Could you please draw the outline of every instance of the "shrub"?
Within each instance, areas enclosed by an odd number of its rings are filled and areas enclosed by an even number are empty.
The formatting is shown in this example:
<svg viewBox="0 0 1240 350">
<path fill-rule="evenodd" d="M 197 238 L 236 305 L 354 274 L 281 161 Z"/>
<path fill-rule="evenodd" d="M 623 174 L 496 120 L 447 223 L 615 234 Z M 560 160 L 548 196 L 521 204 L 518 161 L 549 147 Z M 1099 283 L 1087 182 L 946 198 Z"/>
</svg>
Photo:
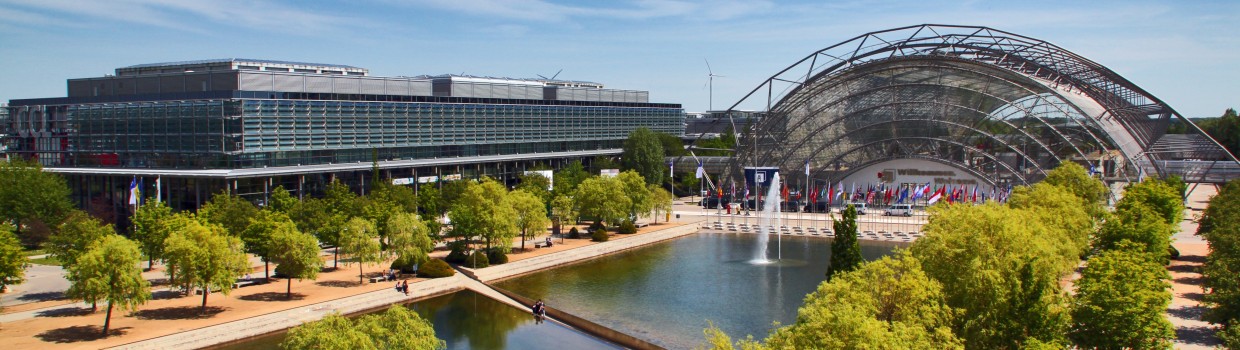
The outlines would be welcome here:
<svg viewBox="0 0 1240 350">
<path fill-rule="evenodd" d="M 605 225 L 600 221 L 595 220 L 589 227 L 588 231 L 591 232 L 602 229 L 606 229 Z"/>
<path fill-rule="evenodd" d="M 493 248 L 486 252 L 486 255 L 490 264 L 495 265 L 504 264 L 508 262 L 509 260 L 505 252 L 498 248 Z"/>
<path fill-rule="evenodd" d="M 413 273 L 415 272 L 413 260 L 404 256 L 393 261 L 390 268 L 398 270 L 402 273 Z"/>
<path fill-rule="evenodd" d="M 1168 249 L 1168 254 L 1171 260 L 1172 259 L 1177 259 L 1180 257 L 1180 253 L 1177 248 L 1173 246 L 1169 246 Z"/>
<path fill-rule="evenodd" d="M 464 265 L 471 268 L 484 268 L 490 265 L 488 257 L 486 253 L 481 250 L 475 250 L 473 254 L 463 262 Z"/>
<path fill-rule="evenodd" d="M 445 259 L 447 263 L 463 264 L 468 257 L 464 245 L 451 245 L 451 250 Z"/>
<path fill-rule="evenodd" d="M 637 228 L 635 224 L 634 224 L 632 220 L 625 220 L 620 224 L 618 229 L 618 233 L 623 234 L 634 234 L 637 232 Z"/>
<path fill-rule="evenodd" d="M 576 227 L 572 227 L 569 231 L 568 234 L 568 238 L 573 239 L 580 239 L 581 235 L 579 231 Z"/>
<path fill-rule="evenodd" d="M 600 229 L 598 230 L 594 230 L 592 234 L 592 240 L 598 242 L 604 242 L 608 241 L 609 238 L 606 230 Z"/>
<path fill-rule="evenodd" d="M 438 278 L 454 276 L 455 272 L 445 261 L 437 259 L 431 259 L 430 261 L 422 265 L 417 272 L 418 277 L 429 278 Z"/>
</svg>

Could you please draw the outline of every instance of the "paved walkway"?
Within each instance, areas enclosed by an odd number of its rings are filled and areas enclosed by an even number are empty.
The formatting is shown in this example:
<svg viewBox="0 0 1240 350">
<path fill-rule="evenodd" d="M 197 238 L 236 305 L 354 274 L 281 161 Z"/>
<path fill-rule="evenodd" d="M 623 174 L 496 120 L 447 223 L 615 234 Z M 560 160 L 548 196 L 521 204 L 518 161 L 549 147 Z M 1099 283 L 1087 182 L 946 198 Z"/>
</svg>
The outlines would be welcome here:
<svg viewBox="0 0 1240 350">
<path fill-rule="evenodd" d="M 1200 185 L 1186 201 L 1185 214 L 1178 233 L 1173 237 L 1173 244 L 1181 253 L 1181 257 L 1173 261 L 1167 268 L 1171 278 L 1173 298 L 1165 314 L 1175 328 L 1176 338 L 1172 345 L 1178 349 L 1213 349 L 1222 344 L 1214 335 L 1213 325 L 1200 319 L 1206 309 L 1201 303 L 1204 294 L 1200 269 L 1209 251 L 1208 245 L 1203 238 L 1195 234 L 1198 226 L 1195 220 L 1208 203 L 1208 199 L 1217 193 L 1213 186 Z"/>
</svg>

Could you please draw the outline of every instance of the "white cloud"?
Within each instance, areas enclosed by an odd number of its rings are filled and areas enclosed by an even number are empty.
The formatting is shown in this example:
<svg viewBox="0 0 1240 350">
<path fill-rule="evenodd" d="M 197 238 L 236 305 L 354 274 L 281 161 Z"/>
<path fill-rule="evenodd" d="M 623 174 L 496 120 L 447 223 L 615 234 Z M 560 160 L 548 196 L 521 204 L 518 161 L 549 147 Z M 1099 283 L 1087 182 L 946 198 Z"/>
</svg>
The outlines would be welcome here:
<svg viewBox="0 0 1240 350">
<path fill-rule="evenodd" d="M 91 1 L 52 0 L 0 0 L 0 2 L 34 11 L 43 12 L 42 17 L 62 18 L 69 15 L 119 22 L 124 22 L 194 32 L 208 32 L 211 28 L 202 26 L 195 19 L 208 19 L 216 25 L 233 26 L 297 34 L 324 32 L 348 23 L 361 23 L 342 17 L 311 12 L 292 6 L 263 1 L 217 0 L 143 0 Z M 45 24 L 58 25 L 57 21 Z"/>
<path fill-rule="evenodd" d="M 483 17 L 497 17 L 506 19 L 553 22 L 598 18 L 628 20 L 641 20 L 657 18 L 682 17 L 692 19 L 724 20 L 771 9 L 773 5 L 768 1 L 720 0 L 693 1 L 683 0 L 640 0 L 629 2 L 609 2 L 612 6 L 593 7 L 576 4 L 561 4 L 546 0 L 409 0 L 410 3 Z"/>
</svg>

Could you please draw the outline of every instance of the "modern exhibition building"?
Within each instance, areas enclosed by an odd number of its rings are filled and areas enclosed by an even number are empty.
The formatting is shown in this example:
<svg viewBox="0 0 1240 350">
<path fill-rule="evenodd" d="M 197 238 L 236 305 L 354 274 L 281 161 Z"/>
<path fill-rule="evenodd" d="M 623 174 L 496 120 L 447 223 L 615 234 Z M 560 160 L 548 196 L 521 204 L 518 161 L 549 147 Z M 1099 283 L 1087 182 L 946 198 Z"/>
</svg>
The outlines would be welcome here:
<svg viewBox="0 0 1240 350">
<path fill-rule="evenodd" d="M 1170 106 L 1107 67 L 1048 42 L 987 27 L 944 25 L 917 25 L 867 33 L 813 52 L 770 77 L 731 107 L 763 107 L 763 118 L 751 123 L 736 121 L 735 128 L 743 131 L 735 157 L 715 173 L 739 180 L 744 167 L 778 167 L 790 183 L 819 187 L 856 184 L 899 188 L 926 184 L 987 189 L 1035 183 L 1063 161 L 1080 163 L 1111 184 L 1134 182 L 1146 176 L 1180 176 L 1188 183 L 1220 183 L 1240 176 L 1240 164 L 1233 155 Z M 1168 134 L 1168 126 L 1174 120 L 1188 125 L 1188 134 Z"/>
<path fill-rule="evenodd" d="M 195 208 L 218 191 L 228 191 L 258 201 L 278 185 L 298 195 L 316 192 L 334 178 L 364 193 L 376 163 L 381 177 L 402 185 L 485 176 L 507 179 L 537 165 L 556 167 L 573 160 L 618 155 L 629 132 L 639 127 L 682 136 L 685 114 L 680 104 L 650 103 L 647 91 L 607 89 L 599 83 L 543 79 L 517 79 L 450 75 L 406 77 L 375 77 L 363 68 L 342 65 L 244 59 L 209 60 L 135 65 L 116 69 L 114 75 L 68 80 L 68 97 L 10 100 L 7 136 L 4 141 L 11 156 L 37 160 L 48 170 L 65 175 L 80 206 L 105 204 L 123 208 L 131 181 L 141 179 L 147 197 L 155 195 L 154 181 L 160 179 L 163 199 L 176 208 Z"/>
</svg>

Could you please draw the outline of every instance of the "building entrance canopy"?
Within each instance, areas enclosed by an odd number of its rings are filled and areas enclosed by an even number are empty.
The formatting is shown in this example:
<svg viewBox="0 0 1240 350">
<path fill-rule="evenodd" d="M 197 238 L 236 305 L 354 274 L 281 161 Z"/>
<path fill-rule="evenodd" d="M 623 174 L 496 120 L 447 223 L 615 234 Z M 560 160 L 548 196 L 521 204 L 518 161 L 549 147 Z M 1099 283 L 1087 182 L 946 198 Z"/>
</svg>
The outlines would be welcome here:
<svg viewBox="0 0 1240 350">
<path fill-rule="evenodd" d="M 735 125 L 743 134 L 727 173 L 738 178 L 744 166 L 778 166 L 791 176 L 803 176 L 808 161 L 812 179 L 837 179 L 868 165 L 894 159 L 924 159 L 950 164 L 980 175 L 993 184 L 1028 184 L 1042 179 L 1047 171 L 1066 160 L 1087 164 L 1111 179 L 1129 182 L 1143 176 L 1179 175 L 1191 182 L 1219 182 L 1235 176 L 1240 167 L 1234 156 L 1169 106 L 1106 67 L 1047 42 L 986 27 L 938 25 L 919 25 L 868 33 L 814 52 L 766 80 L 731 107 L 762 105 L 768 112 L 753 125 Z M 1165 135 L 1172 117 L 1189 124 L 1190 135 Z M 1185 160 L 1197 166 L 1183 166 Z"/>
</svg>

